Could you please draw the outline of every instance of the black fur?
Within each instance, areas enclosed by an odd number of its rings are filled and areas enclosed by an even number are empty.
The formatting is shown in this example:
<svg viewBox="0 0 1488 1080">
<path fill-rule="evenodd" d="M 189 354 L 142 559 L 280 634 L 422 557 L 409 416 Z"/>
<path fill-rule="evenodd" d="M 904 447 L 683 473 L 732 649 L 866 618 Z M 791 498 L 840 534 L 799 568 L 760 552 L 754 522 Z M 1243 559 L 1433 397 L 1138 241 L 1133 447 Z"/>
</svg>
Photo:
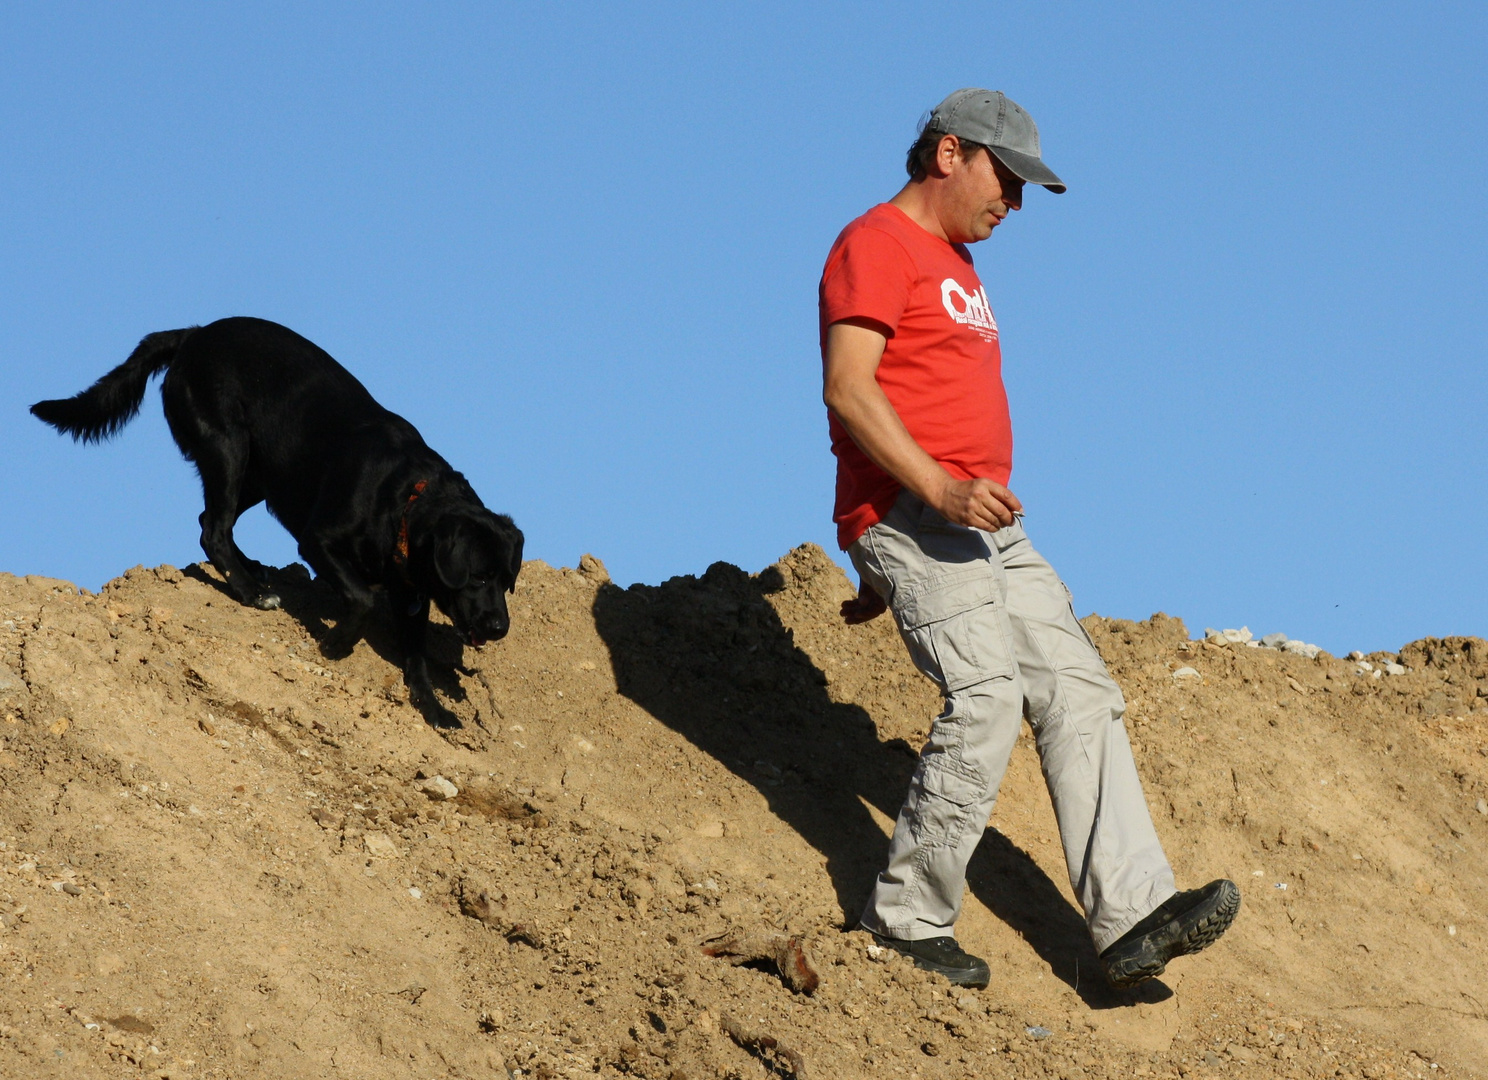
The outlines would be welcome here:
<svg viewBox="0 0 1488 1080">
<path fill-rule="evenodd" d="M 154 333 L 144 338 L 127 361 L 74 398 L 38 402 L 30 412 L 76 440 L 98 441 L 117 433 L 138 411 L 150 376 L 164 369 L 161 393 L 172 436 L 201 477 L 206 510 L 200 515 L 202 548 L 240 602 L 262 608 L 278 607 L 280 601 L 255 574 L 263 568 L 245 557 L 233 540 L 233 527 L 240 514 L 262 501 L 298 542 L 300 554 L 316 573 L 336 586 L 349 610 L 337 627 L 335 649 L 348 649 L 358 640 L 377 585 L 384 587 L 399 627 L 406 681 L 415 706 L 438 712 L 424 652 L 429 602 L 439 605 L 468 645 L 499 639 L 510 629 L 505 594 L 513 590 L 521 564 L 523 536 L 509 517 L 486 510 L 466 480 L 428 447 L 412 424 L 380 406 L 357 380 L 322 349 L 282 325 L 254 318 L 228 318 L 200 327 Z"/>
</svg>

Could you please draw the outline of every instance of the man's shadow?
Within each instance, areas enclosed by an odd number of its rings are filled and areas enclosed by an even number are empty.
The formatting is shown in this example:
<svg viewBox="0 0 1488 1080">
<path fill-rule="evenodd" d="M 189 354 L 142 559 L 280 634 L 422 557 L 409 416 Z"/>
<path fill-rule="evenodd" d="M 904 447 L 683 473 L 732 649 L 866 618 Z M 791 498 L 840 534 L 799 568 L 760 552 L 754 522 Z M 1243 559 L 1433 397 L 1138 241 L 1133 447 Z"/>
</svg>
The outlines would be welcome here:
<svg viewBox="0 0 1488 1080">
<path fill-rule="evenodd" d="M 700 577 L 676 577 L 658 586 L 602 586 L 592 606 L 597 628 L 608 649 L 619 691 L 760 791 L 772 811 L 824 856 L 846 927 L 854 926 L 887 853 L 887 840 L 866 807 L 870 805 L 891 820 L 897 816 L 919 753 L 902 739 L 881 740 L 871 717 L 859 706 L 831 701 L 825 675 L 797 645 L 766 598 L 786 587 L 779 569 L 771 567 L 754 578 L 727 563 L 715 563 Z M 1166 987 L 1151 983 L 1137 993 L 1116 991 L 1107 985 L 1083 920 L 1031 858 L 995 830 L 989 828 L 970 865 L 967 880 L 979 898 L 1018 933 L 1091 1008 L 1105 1008 L 1171 996 Z"/>
<path fill-rule="evenodd" d="M 281 608 L 299 623 L 316 643 L 324 658 L 332 660 L 345 659 L 357 642 L 364 639 L 377 656 L 402 672 L 404 658 L 382 589 L 375 589 L 376 603 L 360 628 L 360 636 L 350 640 L 336 632 L 346 612 L 337 592 L 317 582 L 303 565 L 297 563 L 283 568 L 261 566 L 257 572 L 281 601 Z M 452 627 L 430 620 L 427 642 L 430 676 L 437 691 L 449 701 L 464 702 L 467 696 L 456 673 L 463 669 L 463 646 Z M 232 604 L 242 606 L 229 590 L 218 572 L 203 563 L 193 563 L 182 571 L 186 576 L 215 588 Z M 431 727 L 445 729 L 461 727 L 461 720 L 452 712 L 437 702 L 419 711 Z"/>
</svg>

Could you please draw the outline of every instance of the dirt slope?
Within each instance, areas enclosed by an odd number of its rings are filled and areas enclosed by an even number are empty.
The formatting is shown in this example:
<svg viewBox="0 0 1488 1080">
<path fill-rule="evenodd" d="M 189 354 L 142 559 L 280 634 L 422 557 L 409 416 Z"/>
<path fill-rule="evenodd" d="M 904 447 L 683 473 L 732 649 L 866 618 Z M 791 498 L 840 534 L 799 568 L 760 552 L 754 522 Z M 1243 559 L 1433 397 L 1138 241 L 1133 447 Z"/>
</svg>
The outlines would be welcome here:
<svg viewBox="0 0 1488 1080">
<path fill-rule="evenodd" d="M 508 640 L 475 653 L 440 688 L 464 727 L 436 732 L 410 709 L 382 638 L 333 663 L 314 644 L 334 612 L 301 571 L 279 574 L 287 610 L 263 614 L 233 604 L 206 569 L 136 568 L 92 597 L 61 581 L 0 575 L 0 1072 L 4 1077 L 738 1077 L 1256 1077 L 1488 1075 L 1488 865 L 1488 642 L 1428 639 L 1401 650 L 1407 674 L 1376 677 L 1348 660 L 1194 643 L 1176 619 L 1085 621 L 1129 697 L 1128 722 L 1158 826 L 1184 887 L 1224 874 L 1241 883 L 1245 907 L 1223 942 L 1130 995 L 1108 991 L 1073 906 L 1035 756 L 1023 740 L 973 868 L 961 939 L 993 962 L 993 987 L 970 995 L 869 951 L 865 935 L 840 931 L 861 906 L 936 701 L 886 621 L 848 630 L 834 616 L 851 586 L 821 550 L 806 545 L 754 577 L 720 563 L 703 576 L 621 591 L 588 556 L 577 570 L 526 565 Z M 737 966 L 698 947 L 727 933 L 801 938 L 821 981 L 813 994 L 792 992 L 768 958 Z M 442 629 L 435 648 L 453 662 L 461 647 Z"/>
</svg>

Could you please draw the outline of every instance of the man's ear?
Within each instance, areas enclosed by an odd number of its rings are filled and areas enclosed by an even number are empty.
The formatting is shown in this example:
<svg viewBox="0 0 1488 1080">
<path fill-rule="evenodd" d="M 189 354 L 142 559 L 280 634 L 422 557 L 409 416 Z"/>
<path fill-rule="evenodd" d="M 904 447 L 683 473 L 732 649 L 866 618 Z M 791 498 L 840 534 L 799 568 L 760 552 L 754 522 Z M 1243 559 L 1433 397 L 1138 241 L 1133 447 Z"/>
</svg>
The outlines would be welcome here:
<svg viewBox="0 0 1488 1080">
<path fill-rule="evenodd" d="M 434 551 L 434 569 L 440 581 L 450 590 L 457 591 L 465 587 L 469 579 L 467 548 L 463 529 L 458 526 L 439 538 Z"/>
<path fill-rule="evenodd" d="M 959 138 L 953 135 L 947 134 L 942 136 L 938 143 L 935 158 L 936 174 L 942 178 L 949 175 L 957 159 L 961 156 L 962 150 Z"/>
<path fill-rule="evenodd" d="M 514 537 L 510 544 L 508 569 L 510 584 L 506 590 L 510 593 L 514 593 L 517 578 L 521 569 L 524 544 L 524 537 L 520 530 L 513 526 L 512 530 Z"/>
</svg>

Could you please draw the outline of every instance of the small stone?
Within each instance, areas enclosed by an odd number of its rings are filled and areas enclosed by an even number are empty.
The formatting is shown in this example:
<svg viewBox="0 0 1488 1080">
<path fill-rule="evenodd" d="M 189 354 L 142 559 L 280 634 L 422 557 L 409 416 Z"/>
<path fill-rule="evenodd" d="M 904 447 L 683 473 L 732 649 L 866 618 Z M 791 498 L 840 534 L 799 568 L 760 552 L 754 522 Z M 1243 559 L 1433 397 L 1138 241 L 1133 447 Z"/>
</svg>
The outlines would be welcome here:
<svg viewBox="0 0 1488 1080">
<path fill-rule="evenodd" d="M 215 736 L 217 732 L 216 728 L 212 721 L 208 718 L 202 718 L 198 720 L 198 725 L 201 731 L 209 736 Z"/>
<path fill-rule="evenodd" d="M 459 794 L 459 789 L 451 782 L 439 774 L 422 781 L 417 788 L 436 802 L 451 799 Z"/>
<path fill-rule="evenodd" d="M 71 882 L 66 882 L 61 885 L 61 891 L 69 895 L 75 896 L 82 895 L 83 889 Z"/>
<path fill-rule="evenodd" d="M 365 849 L 368 855 L 375 857 L 391 857 L 397 855 L 397 849 L 392 839 L 383 832 L 368 832 L 363 837 Z"/>
<path fill-rule="evenodd" d="M 1348 660 L 1355 661 L 1359 661 L 1364 659 L 1364 654 L 1358 650 L 1353 650 L 1348 653 L 1346 657 Z"/>
<path fill-rule="evenodd" d="M 1273 649 L 1280 649 L 1288 639 L 1288 635 L 1278 632 L 1264 635 L 1260 641 L 1261 646 Z"/>
<path fill-rule="evenodd" d="M 1482 815 L 1488 815 L 1488 801 L 1482 798 L 1476 799 L 1475 808 L 1476 812 Z"/>
<path fill-rule="evenodd" d="M 323 828 L 330 830 L 338 829 L 344 823 L 345 815 L 337 813 L 327 808 L 317 806 L 310 811 L 312 818 Z"/>
<path fill-rule="evenodd" d="M 1051 1030 L 1045 1027 L 1037 1025 L 1025 1026 L 1025 1033 L 1031 1038 L 1037 1041 L 1047 1039 L 1053 1034 Z"/>
<path fill-rule="evenodd" d="M 1399 663 L 1392 662 L 1384 664 L 1384 670 L 1388 675 L 1395 676 L 1406 675 L 1407 669 Z"/>
<path fill-rule="evenodd" d="M 1205 640 L 1216 644 L 1226 644 L 1227 640 L 1223 632 L 1215 629 L 1206 627 L 1204 633 Z"/>
<path fill-rule="evenodd" d="M 941 1052 L 939 1044 L 932 1040 L 928 1040 L 922 1044 L 921 1049 L 924 1054 L 931 1057 L 939 1056 Z"/>
<path fill-rule="evenodd" d="M 1197 670 L 1190 666 L 1185 666 L 1177 669 L 1172 673 L 1175 679 L 1197 678 L 1201 676 Z"/>
<path fill-rule="evenodd" d="M 1252 640 L 1253 636 L 1247 627 L 1242 627 L 1239 629 L 1226 629 L 1222 631 L 1223 637 L 1229 642 L 1235 644 L 1243 644 Z"/>
</svg>

